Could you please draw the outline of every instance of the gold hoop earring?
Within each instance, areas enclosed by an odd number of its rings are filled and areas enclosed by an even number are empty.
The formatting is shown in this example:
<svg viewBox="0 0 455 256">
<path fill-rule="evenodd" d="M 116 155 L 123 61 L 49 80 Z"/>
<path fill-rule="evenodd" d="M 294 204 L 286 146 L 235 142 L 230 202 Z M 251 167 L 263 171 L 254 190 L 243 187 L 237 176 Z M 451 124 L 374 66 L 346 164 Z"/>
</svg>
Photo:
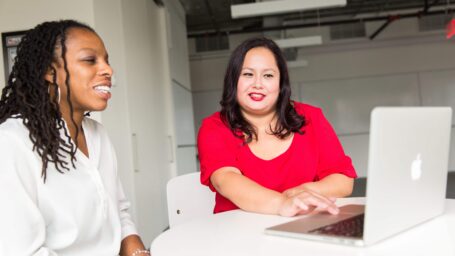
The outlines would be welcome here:
<svg viewBox="0 0 455 256">
<path fill-rule="evenodd" d="M 60 104 L 61 98 L 61 94 L 60 89 L 57 85 L 51 84 L 48 86 L 48 93 L 50 96 L 51 86 L 57 86 L 57 103 Z"/>
</svg>

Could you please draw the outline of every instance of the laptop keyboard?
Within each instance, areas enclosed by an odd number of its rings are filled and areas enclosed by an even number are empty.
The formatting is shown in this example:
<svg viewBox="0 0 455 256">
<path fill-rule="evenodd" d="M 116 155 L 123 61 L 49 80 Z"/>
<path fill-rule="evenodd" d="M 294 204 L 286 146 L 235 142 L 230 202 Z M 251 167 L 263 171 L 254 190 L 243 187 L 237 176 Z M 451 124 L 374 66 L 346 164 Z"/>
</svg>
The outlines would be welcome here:
<svg viewBox="0 0 455 256">
<path fill-rule="evenodd" d="M 363 233 L 364 213 L 341 221 L 339 222 L 324 226 L 310 231 L 309 233 L 318 234 L 330 235 L 337 236 L 354 237 L 359 238 L 363 237 Z"/>
</svg>

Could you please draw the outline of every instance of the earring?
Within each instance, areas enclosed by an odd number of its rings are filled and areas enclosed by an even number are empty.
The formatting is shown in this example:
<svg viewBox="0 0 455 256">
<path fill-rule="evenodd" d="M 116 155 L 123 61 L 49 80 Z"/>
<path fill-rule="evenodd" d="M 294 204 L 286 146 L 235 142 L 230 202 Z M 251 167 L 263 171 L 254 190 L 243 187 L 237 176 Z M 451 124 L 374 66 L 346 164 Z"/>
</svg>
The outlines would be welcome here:
<svg viewBox="0 0 455 256">
<path fill-rule="evenodd" d="M 60 89 L 58 86 L 57 90 L 58 94 L 57 96 L 57 100 L 58 104 L 60 104 L 61 96 Z"/>
<path fill-rule="evenodd" d="M 57 103 L 59 104 L 61 100 L 61 96 L 60 89 L 57 85 Z M 48 86 L 48 94 L 50 95 L 51 86 L 52 85 Z"/>
</svg>

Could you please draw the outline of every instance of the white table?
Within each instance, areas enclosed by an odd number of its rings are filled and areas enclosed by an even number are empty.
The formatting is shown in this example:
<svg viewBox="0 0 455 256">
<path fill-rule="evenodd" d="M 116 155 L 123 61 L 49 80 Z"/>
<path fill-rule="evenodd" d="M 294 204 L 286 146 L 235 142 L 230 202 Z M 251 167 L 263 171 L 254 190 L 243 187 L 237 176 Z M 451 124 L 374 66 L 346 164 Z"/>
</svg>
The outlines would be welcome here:
<svg viewBox="0 0 455 256">
<path fill-rule="evenodd" d="M 354 247 L 266 235 L 264 233 L 264 228 L 293 220 L 289 218 L 271 215 L 254 214 L 238 210 L 221 213 L 202 219 L 197 219 L 177 226 L 163 233 L 154 240 L 151 246 L 152 256 L 223 256 L 227 255 L 244 256 L 265 256 L 269 255 L 274 256 L 288 255 L 331 256 L 335 255 L 340 256 L 350 255 L 361 256 L 365 255 L 384 256 L 394 255 L 431 256 L 455 256 L 455 199 L 447 199 L 445 214 L 412 229 L 399 234 L 371 246 L 364 248 Z M 337 204 L 342 205 L 349 203 L 363 203 L 365 198 L 348 198 L 339 200 Z"/>
</svg>

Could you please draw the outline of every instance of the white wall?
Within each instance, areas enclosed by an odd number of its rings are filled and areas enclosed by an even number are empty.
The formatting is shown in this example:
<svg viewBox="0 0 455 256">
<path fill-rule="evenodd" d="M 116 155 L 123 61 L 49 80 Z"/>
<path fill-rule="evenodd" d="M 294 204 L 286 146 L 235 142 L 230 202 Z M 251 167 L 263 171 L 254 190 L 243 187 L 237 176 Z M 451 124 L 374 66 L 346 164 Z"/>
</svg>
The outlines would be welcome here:
<svg viewBox="0 0 455 256">
<path fill-rule="evenodd" d="M 168 26 L 168 41 L 170 65 L 170 70 L 172 83 L 171 92 L 173 120 L 172 118 L 174 130 L 170 137 L 173 144 L 174 160 L 174 171 L 173 176 L 180 175 L 197 171 L 195 137 L 193 107 L 193 102 L 191 90 L 189 63 L 185 14 L 183 8 L 178 0 L 166 0 L 166 5 Z"/>
<path fill-rule="evenodd" d="M 374 106 L 385 105 L 445 105 L 455 107 L 455 102 L 451 96 L 455 96 L 455 53 L 453 40 L 446 40 L 443 31 L 418 33 L 417 19 L 405 19 L 395 22 L 373 41 L 367 39 L 330 42 L 328 27 L 288 30 L 285 34 L 292 37 L 322 34 L 324 45 L 309 47 L 299 49 L 298 60 L 308 60 L 309 66 L 289 69 L 294 99 L 321 106 L 337 132 L 346 151 L 352 158 L 360 176 L 366 176 L 369 126 L 369 113 Z M 219 101 L 221 97 L 224 74 L 228 60 L 229 52 L 196 53 L 193 38 L 190 44 L 193 94 L 196 130 L 203 118 L 219 109 Z M 371 34 L 382 22 L 367 23 L 367 35 Z M 455 170 L 455 150 L 452 150 L 449 170 Z M 230 37 L 230 42 L 241 41 L 245 35 L 240 38 L 235 35 Z M 230 44 L 231 51 L 238 44 Z M 455 149 L 455 141 L 452 139 L 452 148 Z"/>
<path fill-rule="evenodd" d="M 94 25 L 93 0 L 82 0 L 78 1 L 64 0 L 42 0 L 38 1 L 22 0 L 0 0 L 0 32 L 2 33 L 29 29 L 44 21 L 50 20 L 67 19 L 75 19 L 86 23 L 90 25 Z M 5 84 L 4 77 L 3 51 L 0 51 L 1 60 L 0 63 L 0 88 L 3 88 Z"/>
<path fill-rule="evenodd" d="M 169 145 L 167 138 L 169 131 L 169 119 L 170 113 L 166 101 L 170 99 L 166 89 L 170 87 L 166 37 L 166 20 L 164 10 L 156 7 L 153 1 L 143 0 L 135 0 L 133 5 L 130 1 L 122 0 L 121 5 L 123 24 L 123 38 L 125 46 L 125 65 L 127 76 L 127 98 L 129 109 L 131 132 L 136 135 L 136 139 L 133 143 L 133 160 L 135 171 L 134 176 L 137 210 L 137 222 L 144 240 L 147 244 L 167 226 L 167 214 L 165 200 L 165 184 L 170 174 L 169 150 L 165 150 Z"/>
</svg>

